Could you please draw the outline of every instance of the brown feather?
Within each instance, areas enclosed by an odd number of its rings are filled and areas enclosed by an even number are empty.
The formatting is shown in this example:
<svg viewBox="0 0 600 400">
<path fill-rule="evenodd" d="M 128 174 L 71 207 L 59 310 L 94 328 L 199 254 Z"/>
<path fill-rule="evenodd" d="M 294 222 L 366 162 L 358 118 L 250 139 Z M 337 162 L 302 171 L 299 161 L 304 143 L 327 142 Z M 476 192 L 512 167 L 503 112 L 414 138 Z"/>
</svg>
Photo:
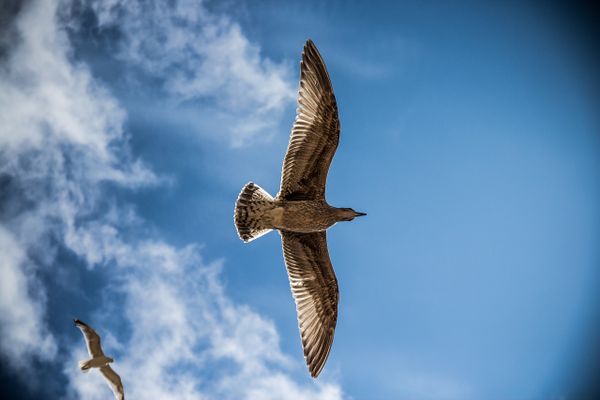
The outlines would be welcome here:
<svg viewBox="0 0 600 400">
<path fill-rule="evenodd" d="M 305 357 L 311 376 L 317 377 L 324 366 L 332 346 L 337 317 L 339 295 L 337 281 L 328 253 L 325 232 L 303 233 L 281 231 L 283 252 L 292 291 L 297 307 L 298 321 Z"/>
<path fill-rule="evenodd" d="M 331 163 L 339 142 L 340 126 L 336 101 L 329 76 L 322 58 L 313 42 L 309 39 L 304 47 L 301 64 L 300 87 L 299 93 L 297 115 L 292 131 L 282 170 L 281 188 L 277 198 L 287 200 L 324 200 L 327 175 Z"/>
</svg>

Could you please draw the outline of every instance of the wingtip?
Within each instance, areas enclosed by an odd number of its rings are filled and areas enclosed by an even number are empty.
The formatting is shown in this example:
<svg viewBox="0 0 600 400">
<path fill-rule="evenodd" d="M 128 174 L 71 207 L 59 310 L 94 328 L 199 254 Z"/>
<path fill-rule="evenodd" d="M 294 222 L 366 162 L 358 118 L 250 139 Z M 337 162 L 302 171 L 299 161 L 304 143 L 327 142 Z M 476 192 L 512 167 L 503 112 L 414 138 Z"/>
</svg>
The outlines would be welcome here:
<svg viewBox="0 0 600 400">
<path fill-rule="evenodd" d="M 311 48 L 312 49 L 316 49 L 316 46 L 312 39 L 308 38 L 305 43 L 304 50 Z"/>
<path fill-rule="evenodd" d="M 317 379 L 321 372 L 323 368 L 323 366 L 317 368 L 309 369 L 310 374 L 313 379 Z"/>
<path fill-rule="evenodd" d="M 314 379 L 318 378 L 318 377 L 324 368 L 325 362 L 327 358 L 326 356 L 324 359 L 319 360 L 315 359 L 316 355 L 311 356 L 310 358 L 306 353 L 305 356 L 305 360 L 307 364 L 308 369 L 311 376 Z"/>
</svg>

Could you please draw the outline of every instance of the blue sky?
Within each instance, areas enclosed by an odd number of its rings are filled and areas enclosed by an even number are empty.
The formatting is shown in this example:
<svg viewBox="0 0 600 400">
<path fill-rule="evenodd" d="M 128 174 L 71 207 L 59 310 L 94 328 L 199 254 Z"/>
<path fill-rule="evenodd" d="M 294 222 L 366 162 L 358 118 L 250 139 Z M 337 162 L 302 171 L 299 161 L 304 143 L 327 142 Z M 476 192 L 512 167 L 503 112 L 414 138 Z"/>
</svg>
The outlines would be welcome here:
<svg viewBox="0 0 600 400">
<path fill-rule="evenodd" d="M 596 62 L 572 15 L 561 8 L 530 3 L 412 2 L 369 5 L 356 2 L 146 2 L 105 2 L 31 2 L 5 9 L 10 23 L 3 28 L 0 79 L 0 245 L 2 255 L 0 347 L 4 393 L 27 387 L 34 399 L 45 384 L 54 398 L 106 398 L 108 391 L 98 374 L 80 374 L 76 361 L 86 357 L 83 342 L 70 320 L 77 316 L 98 329 L 131 398 L 198 399 L 570 399 L 596 331 L 600 220 L 600 145 Z M 294 113 L 300 53 L 306 38 L 313 38 L 328 66 L 340 110 L 341 141 L 329 175 L 327 197 L 330 204 L 368 212 L 367 217 L 332 227 L 327 239 L 341 290 L 339 317 L 332 353 L 320 378 L 313 382 L 304 365 L 295 315 L 277 233 L 245 245 L 237 238 L 232 219 L 235 197 L 249 179 L 275 195 Z M 27 382 L 44 366 L 36 383 Z"/>
</svg>

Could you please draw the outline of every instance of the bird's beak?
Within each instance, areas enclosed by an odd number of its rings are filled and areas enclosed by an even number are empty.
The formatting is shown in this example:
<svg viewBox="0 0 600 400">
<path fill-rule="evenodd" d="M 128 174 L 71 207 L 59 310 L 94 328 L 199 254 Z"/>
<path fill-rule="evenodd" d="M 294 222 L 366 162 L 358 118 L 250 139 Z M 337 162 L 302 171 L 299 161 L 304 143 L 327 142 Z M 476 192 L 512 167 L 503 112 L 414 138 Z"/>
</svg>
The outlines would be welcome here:
<svg viewBox="0 0 600 400">
<path fill-rule="evenodd" d="M 365 216 L 368 214 L 360 212 L 355 212 L 355 214 L 357 217 L 361 216 Z"/>
</svg>

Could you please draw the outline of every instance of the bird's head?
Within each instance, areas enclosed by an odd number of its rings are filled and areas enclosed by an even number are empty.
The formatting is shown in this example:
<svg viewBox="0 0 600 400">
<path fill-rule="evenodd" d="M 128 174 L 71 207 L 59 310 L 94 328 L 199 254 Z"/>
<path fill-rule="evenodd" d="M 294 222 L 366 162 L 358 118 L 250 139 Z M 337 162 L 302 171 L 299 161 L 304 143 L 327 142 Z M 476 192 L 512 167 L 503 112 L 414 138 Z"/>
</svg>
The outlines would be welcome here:
<svg viewBox="0 0 600 400">
<path fill-rule="evenodd" d="M 358 212 L 354 210 L 351 208 L 339 208 L 338 211 L 338 216 L 340 221 L 351 221 L 356 217 L 367 215 L 366 213 Z"/>
<path fill-rule="evenodd" d="M 114 361 L 114 359 L 109 357 L 107 357 L 107 364 L 115 362 Z"/>
</svg>

